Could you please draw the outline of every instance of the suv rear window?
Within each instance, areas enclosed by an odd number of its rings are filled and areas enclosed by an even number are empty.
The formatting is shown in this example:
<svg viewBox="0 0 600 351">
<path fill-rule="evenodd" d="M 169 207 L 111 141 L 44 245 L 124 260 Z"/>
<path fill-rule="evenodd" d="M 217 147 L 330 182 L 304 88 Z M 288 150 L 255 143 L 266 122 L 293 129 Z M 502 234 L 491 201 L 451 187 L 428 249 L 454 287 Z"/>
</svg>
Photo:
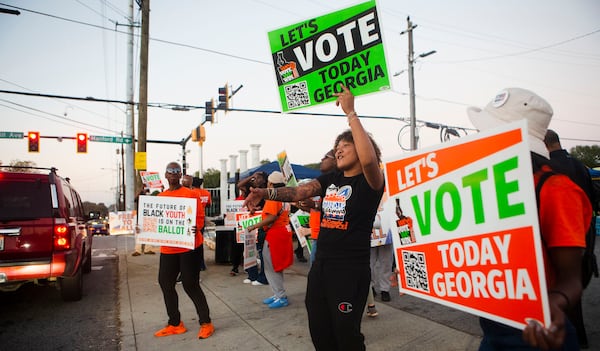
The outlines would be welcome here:
<svg viewBox="0 0 600 351">
<path fill-rule="evenodd" d="M 0 221 L 23 220 L 45 217 L 52 217 L 52 209 L 50 191 L 50 187 L 48 183 L 43 183 L 39 180 L 35 181 L 24 182 L 16 181 L 10 181 L 0 182 Z"/>
</svg>

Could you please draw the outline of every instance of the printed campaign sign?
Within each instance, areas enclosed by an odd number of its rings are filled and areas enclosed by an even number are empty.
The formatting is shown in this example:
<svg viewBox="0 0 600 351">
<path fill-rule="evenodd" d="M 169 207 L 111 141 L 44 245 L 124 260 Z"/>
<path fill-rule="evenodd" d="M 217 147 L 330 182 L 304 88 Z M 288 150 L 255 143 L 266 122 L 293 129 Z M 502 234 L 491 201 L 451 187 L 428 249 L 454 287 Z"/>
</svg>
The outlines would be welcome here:
<svg viewBox="0 0 600 351">
<path fill-rule="evenodd" d="M 261 211 L 258 211 L 252 214 L 246 211 L 246 212 L 235 212 L 236 224 L 236 243 L 244 243 L 244 269 L 257 265 L 256 256 L 256 242 L 258 233 L 258 229 L 248 233 L 247 227 L 261 222 L 262 218 Z"/>
<path fill-rule="evenodd" d="M 336 100 L 332 93 L 341 91 L 339 86 L 340 82 L 347 86 L 355 96 L 390 89 L 390 83 L 384 51 L 381 28 L 376 8 L 376 1 L 372 0 L 351 7 L 287 26 L 268 33 L 272 57 L 283 112 Z"/>
<path fill-rule="evenodd" d="M 277 159 L 280 169 L 285 181 L 286 186 L 297 186 L 298 184 L 297 180 L 293 171 L 293 169 L 288 157 L 286 151 L 282 151 L 277 155 Z"/>
<path fill-rule="evenodd" d="M 252 214 L 247 211 L 235 212 L 236 230 L 236 243 L 244 243 L 245 237 L 244 239 L 245 228 L 258 223 L 262 221 L 262 211 L 257 211 Z"/>
<path fill-rule="evenodd" d="M 109 212 L 109 230 L 111 235 L 133 234 L 135 229 L 135 223 L 136 213 L 135 209 L 130 211 Z"/>
<path fill-rule="evenodd" d="M 392 227 L 390 226 L 388 217 L 390 210 L 386 211 L 385 208 L 391 205 L 391 202 L 387 201 L 388 199 L 387 193 L 384 193 L 381 200 L 374 220 L 370 243 L 372 247 L 387 245 L 392 245 Z"/>
<path fill-rule="evenodd" d="M 236 222 L 235 213 L 240 211 L 245 200 L 230 200 L 225 202 L 225 203 L 224 226 L 229 227 L 235 228 L 237 224 Z"/>
<path fill-rule="evenodd" d="M 398 281 L 400 292 L 469 312 L 522 330 L 530 317 L 549 327 L 550 318 L 542 249 L 539 229 L 526 123 L 521 121 L 427 149 L 415 151 L 402 158 L 386 162 L 384 167 L 388 195 L 396 210 L 390 214 L 396 263 L 400 272 Z"/>
<path fill-rule="evenodd" d="M 138 243 L 186 248 L 191 249 L 195 249 L 195 234 L 192 230 L 196 223 L 197 199 L 191 198 L 160 196 L 139 196 L 139 203 L 138 224 L 141 230 L 137 235 L 136 239 Z"/>
<path fill-rule="evenodd" d="M 302 248 L 303 247 L 307 247 L 309 254 L 312 252 L 312 247 L 310 241 L 306 240 L 306 236 L 310 236 L 311 230 L 309 225 L 310 219 L 310 213 L 306 212 L 302 210 L 297 210 L 296 212 L 290 215 L 290 223 L 292 226 Z"/>
<path fill-rule="evenodd" d="M 163 188 L 163 185 L 158 172 L 142 171 L 140 171 L 140 176 L 145 188 L 152 189 L 159 189 Z"/>
<path fill-rule="evenodd" d="M 258 233 L 258 229 L 248 233 L 247 229 L 244 229 L 244 234 L 242 235 L 244 238 L 244 254 L 243 267 L 245 270 L 252 267 L 257 265 L 257 257 L 256 242 Z"/>
</svg>

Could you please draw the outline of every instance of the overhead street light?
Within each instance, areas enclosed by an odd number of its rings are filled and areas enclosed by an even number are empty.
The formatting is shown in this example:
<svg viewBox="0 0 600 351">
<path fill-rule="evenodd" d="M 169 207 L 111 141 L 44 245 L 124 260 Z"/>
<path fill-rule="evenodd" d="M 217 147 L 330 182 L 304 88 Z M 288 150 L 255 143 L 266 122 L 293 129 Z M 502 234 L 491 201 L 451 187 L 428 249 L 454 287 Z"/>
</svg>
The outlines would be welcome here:
<svg viewBox="0 0 600 351">
<path fill-rule="evenodd" d="M 436 53 L 437 51 L 435 50 L 433 50 L 426 53 L 423 53 L 418 56 L 419 58 L 423 58 L 431 55 Z"/>
</svg>

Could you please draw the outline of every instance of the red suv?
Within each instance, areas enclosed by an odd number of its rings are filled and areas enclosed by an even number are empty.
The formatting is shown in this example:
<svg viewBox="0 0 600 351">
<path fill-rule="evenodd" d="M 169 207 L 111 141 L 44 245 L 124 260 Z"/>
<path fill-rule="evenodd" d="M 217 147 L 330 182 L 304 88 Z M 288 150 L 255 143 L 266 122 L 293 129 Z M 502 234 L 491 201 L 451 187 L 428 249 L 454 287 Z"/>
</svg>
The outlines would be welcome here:
<svg viewBox="0 0 600 351">
<path fill-rule="evenodd" d="M 0 291 L 14 291 L 26 283 L 32 282 L 36 284 L 57 284 L 64 301 L 78 301 L 82 298 L 83 282 L 82 273 L 90 273 L 91 266 L 92 235 L 87 234 L 86 221 L 80 197 L 68 180 L 57 175 L 55 168 L 47 169 L 42 173 L 37 173 L 41 168 L 26 168 L 20 167 L 14 171 L 4 171 L 8 168 L 0 165 L 0 222 Z"/>
</svg>

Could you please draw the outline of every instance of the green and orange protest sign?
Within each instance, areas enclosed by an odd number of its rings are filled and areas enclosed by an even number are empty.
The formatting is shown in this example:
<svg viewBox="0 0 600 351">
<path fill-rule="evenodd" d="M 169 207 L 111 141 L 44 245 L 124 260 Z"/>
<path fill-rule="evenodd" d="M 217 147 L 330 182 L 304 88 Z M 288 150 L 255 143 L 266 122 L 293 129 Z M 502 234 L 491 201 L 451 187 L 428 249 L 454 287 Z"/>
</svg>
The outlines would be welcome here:
<svg viewBox="0 0 600 351">
<path fill-rule="evenodd" d="M 316 105 L 335 100 L 334 92 L 340 92 L 339 83 L 346 85 L 355 96 L 390 89 L 390 84 L 382 38 L 382 32 L 376 7 L 376 2 L 372 0 L 344 9 L 287 26 L 268 33 L 274 69 L 283 112 Z"/>
<path fill-rule="evenodd" d="M 388 196 L 393 205 L 389 207 L 396 262 L 399 269 L 399 288 L 401 292 L 491 319 L 522 330 L 530 317 L 549 327 L 550 317 L 542 250 L 535 197 L 526 123 L 521 121 L 516 123 L 427 149 L 415 151 L 405 157 L 386 162 L 384 166 Z"/>
</svg>

